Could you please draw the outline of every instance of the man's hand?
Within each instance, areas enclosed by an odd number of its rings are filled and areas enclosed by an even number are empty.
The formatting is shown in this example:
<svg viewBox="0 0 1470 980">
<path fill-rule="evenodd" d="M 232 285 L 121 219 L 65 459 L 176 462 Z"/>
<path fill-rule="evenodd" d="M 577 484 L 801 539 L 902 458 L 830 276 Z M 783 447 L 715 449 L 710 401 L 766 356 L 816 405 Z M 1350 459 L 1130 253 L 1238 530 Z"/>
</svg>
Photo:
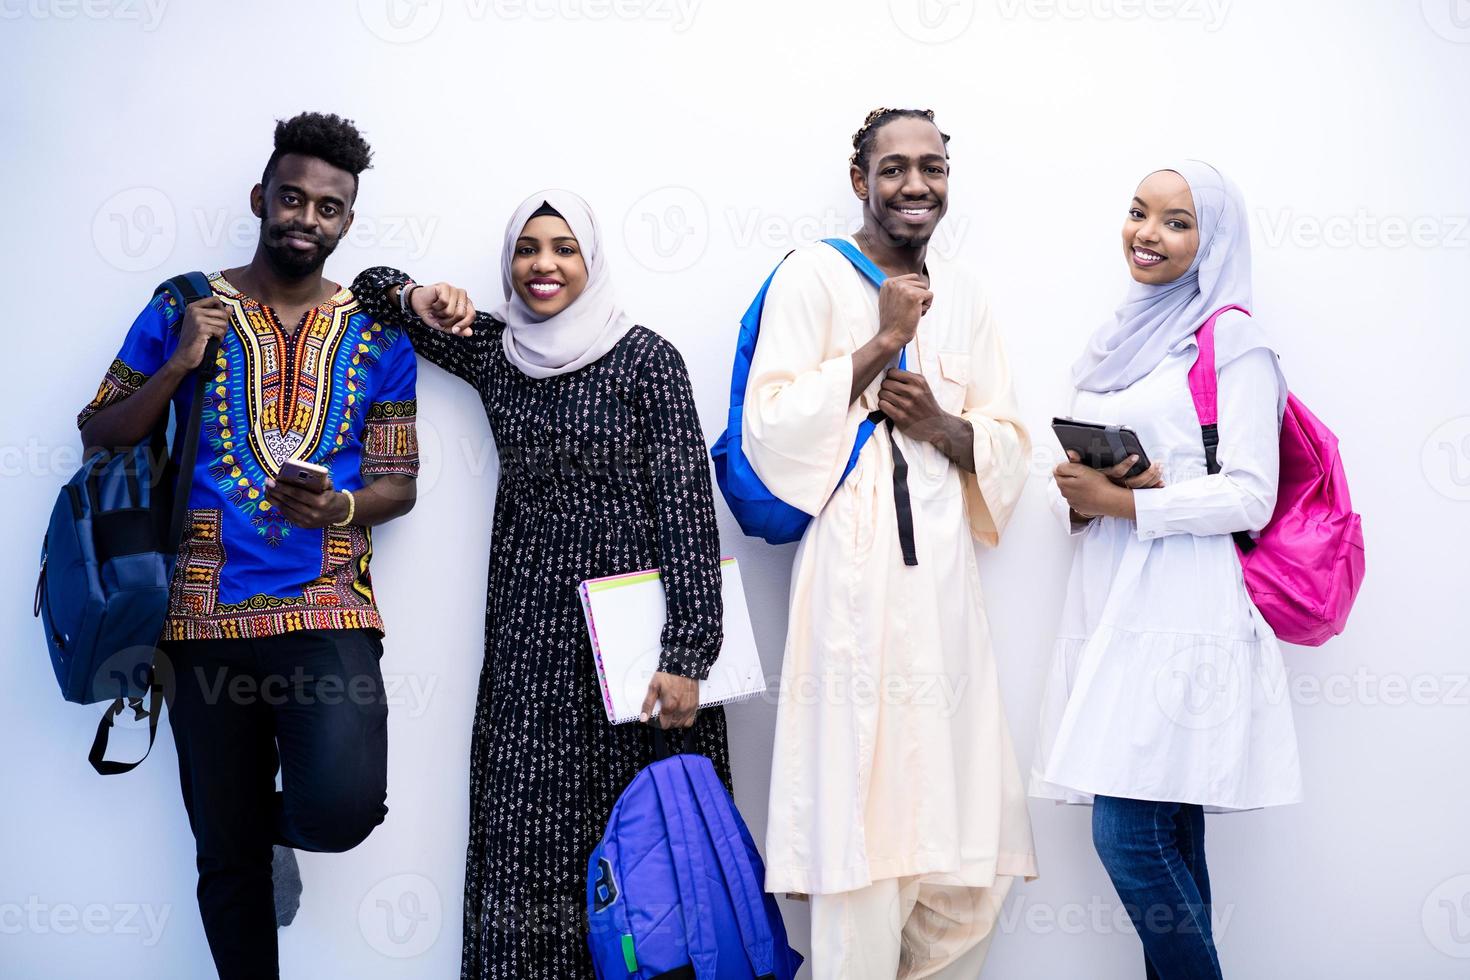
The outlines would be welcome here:
<svg viewBox="0 0 1470 980">
<path fill-rule="evenodd" d="M 923 374 L 896 369 L 888 370 L 880 387 L 878 398 L 879 407 L 905 435 L 917 440 L 932 441 L 941 434 L 942 421 L 950 417 L 939 405 Z"/>
<path fill-rule="evenodd" d="M 879 290 L 879 334 L 885 337 L 897 350 L 912 340 L 916 332 L 920 317 L 928 310 L 933 300 L 933 293 L 928 288 L 927 278 L 918 272 L 886 278 Z"/>
<path fill-rule="evenodd" d="M 193 370 L 200 365 L 209 340 L 222 338 L 230 323 L 230 314 L 221 300 L 215 296 L 209 296 L 190 304 L 186 309 L 181 328 L 179 345 L 169 359 L 172 367 L 180 374 Z"/>
<path fill-rule="evenodd" d="M 291 524 L 302 528 L 320 529 L 341 521 L 347 516 L 349 505 L 346 495 L 334 490 L 329 476 L 326 490 L 319 493 L 288 483 L 267 478 L 266 499 L 279 509 Z"/>
<path fill-rule="evenodd" d="M 641 710 L 640 721 L 646 723 L 652 718 L 655 704 L 661 704 L 661 710 L 656 719 L 662 729 L 692 728 L 699 708 L 699 680 L 662 672 L 654 673 Z"/>
<path fill-rule="evenodd" d="M 409 302 L 413 312 L 433 328 L 456 335 L 471 336 L 476 311 L 465 290 L 442 282 L 431 285 L 420 285 L 411 292 Z"/>
</svg>

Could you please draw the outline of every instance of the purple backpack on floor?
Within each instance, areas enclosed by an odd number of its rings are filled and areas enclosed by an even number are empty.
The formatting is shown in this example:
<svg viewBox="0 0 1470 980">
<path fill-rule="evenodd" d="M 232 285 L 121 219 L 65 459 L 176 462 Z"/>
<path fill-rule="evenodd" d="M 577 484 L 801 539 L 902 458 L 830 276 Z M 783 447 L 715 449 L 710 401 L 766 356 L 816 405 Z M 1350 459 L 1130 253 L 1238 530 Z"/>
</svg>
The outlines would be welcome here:
<svg viewBox="0 0 1470 980">
<path fill-rule="evenodd" d="M 1243 531 L 1234 534 L 1251 600 L 1281 640 L 1316 647 L 1342 632 L 1366 570 L 1361 518 L 1353 510 L 1336 436 L 1293 395 L 1288 395 L 1280 436 L 1280 466 L 1277 501 L 1272 517 L 1256 540 Z M 1219 473 L 1217 382 L 1214 337 L 1216 319 L 1229 310 L 1249 311 L 1234 305 L 1215 311 L 1197 331 L 1198 357 L 1189 374 L 1189 385 L 1201 425 L 1208 473 Z"/>
<path fill-rule="evenodd" d="M 589 943 L 598 980 L 793 980 L 803 958 L 788 945 L 784 924 L 774 896 L 764 892 L 764 866 L 750 834 L 708 758 L 695 754 L 666 755 L 659 732 L 657 759 L 637 775 L 614 806 L 603 839 L 590 857 L 588 875 Z"/>
</svg>

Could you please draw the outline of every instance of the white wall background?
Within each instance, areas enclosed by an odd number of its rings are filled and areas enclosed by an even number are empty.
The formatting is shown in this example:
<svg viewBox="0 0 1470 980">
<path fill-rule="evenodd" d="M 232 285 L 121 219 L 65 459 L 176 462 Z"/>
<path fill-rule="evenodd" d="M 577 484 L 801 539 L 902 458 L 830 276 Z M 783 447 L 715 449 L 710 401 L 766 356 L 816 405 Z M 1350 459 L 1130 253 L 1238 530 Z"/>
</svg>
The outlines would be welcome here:
<svg viewBox="0 0 1470 980">
<path fill-rule="evenodd" d="M 812 4 L 717 0 L 348 0 L 232 4 L 177 0 L 0 0 L 5 237 L 0 302 L 6 339 L 0 465 L 11 547 L 0 556 L 7 683 L 0 686 L 4 803 L 0 808 L 0 977 L 201 978 L 210 968 L 195 904 L 193 858 L 169 735 L 135 774 L 100 780 L 84 761 L 98 709 L 61 702 L 29 609 L 39 538 L 56 489 L 77 462 L 73 421 L 152 286 L 170 273 L 246 262 L 256 233 L 246 196 L 269 152 L 273 121 L 311 107 L 354 117 L 376 148 L 351 238 L 327 267 L 341 281 L 380 261 L 470 286 L 483 303 L 496 291 L 496 247 L 509 208 L 544 184 L 579 189 L 600 211 L 627 306 L 685 353 L 710 439 L 722 425 L 735 323 L 762 277 L 792 244 L 844 230 L 857 214 L 846 184 L 848 138 L 873 105 L 933 107 L 953 139 L 952 207 L 936 247 L 964 258 L 990 285 L 1035 441 L 1050 456 L 1049 416 L 1065 405 L 1067 365 L 1126 285 L 1116 234 L 1132 187 L 1145 170 L 1186 154 L 1216 162 L 1246 189 L 1255 226 L 1257 300 L 1293 386 L 1338 432 L 1367 531 L 1368 579 L 1347 634 L 1318 651 L 1288 650 L 1308 802 L 1282 810 L 1210 818 L 1210 850 L 1224 969 L 1229 977 L 1446 978 L 1470 974 L 1469 679 L 1463 624 L 1470 531 L 1470 317 L 1470 206 L 1464 100 L 1470 88 L 1470 10 L 1464 0 L 1340 4 L 1254 0 L 866 0 Z M 470 390 L 425 365 L 420 387 L 425 466 L 417 511 L 379 533 L 374 574 L 390 629 L 384 667 L 392 687 L 389 819 L 349 855 L 302 855 L 306 904 L 281 939 L 284 977 L 457 977 L 471 717 L 496 466 L 480 408 Z M 1013 892 L 987 977 L 1138 977 L 1142 956 L 1090 845 L 1089 811 L 1032 803 L 1042 878 Z M 1001 549 L 981 558 L 1008 711 L 1025 767 L 1070 546 L 1053 531 L 1035 478 Z M 791 552 L 743 539 L 722 509 L 723 548 L 741 558 L 767 670 L 779 672 Z M 762 840 L 774 703 L 730 711 L 739 805 Z M 806 909 L 786 906 L 798 947 L 806 949 Z M 142 744 L 135 731 L 116 738 L 119 756 Z"/>
</svg>

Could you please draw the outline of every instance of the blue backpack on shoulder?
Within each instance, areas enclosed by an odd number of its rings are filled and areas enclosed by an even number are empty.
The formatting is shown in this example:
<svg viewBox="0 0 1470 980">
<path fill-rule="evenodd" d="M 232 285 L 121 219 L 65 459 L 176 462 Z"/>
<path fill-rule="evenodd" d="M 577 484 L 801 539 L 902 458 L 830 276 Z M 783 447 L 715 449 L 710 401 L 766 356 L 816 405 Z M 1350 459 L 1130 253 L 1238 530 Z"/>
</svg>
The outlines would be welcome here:
<svg viewBox="0 0 1470 980">
<path fill-rule="evenodd" d="M 65 700 L 84 704 L 113 700 L 99 725 L 88 760 L 100 775 L 128 772 L 142 762 L 120 763 L 104 760 L 109 730 L 127 705 L 138 719 L 149 718 L 149 751 L 156 735 L 162 692 L 154 677 L 153 662 L 166 615 L 174 562 L 182 534 L 197 453 L 207 371 L 200 370 L 188 420 L 174 420 L 174 448 L 180 457 L 176 466 L 169 456 L 166 414 L 144 444 L 91 454 L 59 493 L 43 543 L 33 612 L 42 622 L 51 663 Z M 169 280 L 154 292 L 168 294 L 180 310 L 213 292 L 205 275 L 195 271 Z M 213 365 L 219 341 L 210 340 L 202 364 Z M 151 692 L 150 707 L 145 711 L 141 700 Z"/>
<path fill-rule="evenodd" d="M 727 427 L 710 451 L 718 485 L 729 508 L 743 532 L 773 544 L 783 544 L 799 540 L 813 517 L 777 498 L 758 477 L 742 449 L 742 415 L 751 365 L 760 329 L 760 322 L 767 292 L 775 275 L 774 270 L 762 286 L 741 320 L 732 373 Z M 880 287 L 887 277 L 877 266 L 845 239 L 830 238 L 821 240 L 844 255 L 867 280 Z M 869 418 L 860 423 L 853 448 L 839 484 L 853 471 L 862 450 L 881 418 Z M 902 353 L 898 365 L 901 370 L 906 367 Z"/>
<path fill-rule="evenodd" d="M 656 732 L 656 760 L 637 775 L 614 806 L 603 840 L 590 856 L 588 878 L 589 943 L 598 980 L 793 980 L 803 958 L 790 947 L 775 896 L 764 892 L 764 867 L 751 836 L 709 759 L 697 754 L 667 755 L 660 732 Z"/>
</svg>

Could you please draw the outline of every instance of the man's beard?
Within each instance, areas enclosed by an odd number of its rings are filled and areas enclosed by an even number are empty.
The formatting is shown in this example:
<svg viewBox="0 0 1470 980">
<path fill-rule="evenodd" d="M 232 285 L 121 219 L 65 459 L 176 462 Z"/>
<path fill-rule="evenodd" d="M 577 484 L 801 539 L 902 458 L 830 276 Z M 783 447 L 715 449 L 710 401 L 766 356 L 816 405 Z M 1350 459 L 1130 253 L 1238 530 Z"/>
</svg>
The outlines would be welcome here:
<svg viewBox="0 0 1470 980">
<path fill-rule="evenodd" d="M 304 278 L 319 273 L 326 260 L 335 249 L 339 242 L 316 233 L 308 232 L 294 224 L 269 225 L 265 218 L 261 218 L 260 244 L 272 266 L 278 273 L 289 278 Z M 285 244 L 285 235 L 291 232 L 310 234 L 318 246 L 315 250 L 304 253 Z"/>
</svg>

